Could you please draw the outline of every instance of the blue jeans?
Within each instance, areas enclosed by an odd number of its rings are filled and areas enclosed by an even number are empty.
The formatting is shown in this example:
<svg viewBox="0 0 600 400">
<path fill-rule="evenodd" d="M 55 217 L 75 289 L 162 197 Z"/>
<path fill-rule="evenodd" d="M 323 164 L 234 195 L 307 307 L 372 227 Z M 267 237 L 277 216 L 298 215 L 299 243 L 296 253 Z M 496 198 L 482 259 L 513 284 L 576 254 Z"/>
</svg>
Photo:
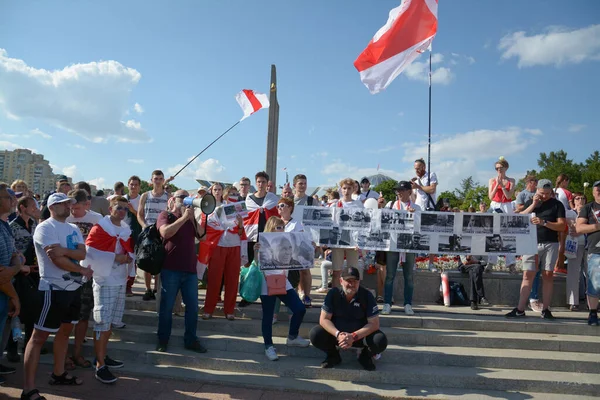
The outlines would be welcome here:
<svg viewBox="0 0 600 400">
<path fill-rule="evenodd" d="M 172 326 L 172 314 L 175 301 L 178 291 L 181 290 L 182 298 L 185 305 L 185 324 L 184 345 L 192 345 L 197 339 L 196 333 L 197 329 L 198 309 L 198 279 L 196 273 L 185 272 L 163 269 L 161 272 L 161 293 L 159 317 L 158 336 L 159 343 L 168 343 L 170 337 Z"/>
<path fill-rule="evenodd" d="M 396 274 L 400 256 L 400 252 L 386 252 L 386 275 L 384 287 L 384 303 L 391 305 L 393 296 L 395 275 Z M 404 287 L 404 305 L 412 305 L 412 300 L 414 288 L 413 275 L 413 271 L 415 260 L 415 253 L 406 253 L 406 260 L 403 265 Z"/>
<path fill-rule="evenodd" d="M 0 343 L 3 343 L 3 333 L 5 325 L 8 315 L 10 299 L 7 295 L 1 292 L 0 293 Z M 5 348 L 0 349 L 3 351 L 4 349 Z M 1 354 L 0 357 L 1 359 Z"/>
<path fill-rule="evenodd" d="M 541 269 L 538 269 L 532 284 L 532 287 L 531 292 L 529 298 L 531 300 L 539 300 L 539 295 L 538 293 L 540 284 L 541 276 Z"/>
<path fill-rule="evenodd" d="M 299 332 L 300 326 L 303 320 L 306 310 L 297 293 L 294 289 L 287 290 L 287 295 L 269 296 L 260 295 L 261 301 L 263 317 L 262 318 L 262 332 L 265 348 L 267 348 L 273 345 L 272 336 L 272 321 L 275 305 L 275 301 L 278 297 L 292 312 L 292 317 L 290 321 L 289 333 L 289 337 L 293 339 L 297 337 Z"/>
</svg>

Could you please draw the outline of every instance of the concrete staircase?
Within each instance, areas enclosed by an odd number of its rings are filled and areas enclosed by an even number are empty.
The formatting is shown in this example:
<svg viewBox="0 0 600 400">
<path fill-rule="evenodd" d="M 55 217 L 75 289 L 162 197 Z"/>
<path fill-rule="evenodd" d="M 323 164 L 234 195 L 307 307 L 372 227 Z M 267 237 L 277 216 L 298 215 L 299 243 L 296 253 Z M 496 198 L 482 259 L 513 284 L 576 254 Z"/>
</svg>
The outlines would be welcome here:
<svg viewBox="0 0 600 400">
<path fill-rule="evenodd" d="M 555 310 L 556 321 L 548 322 L 530 312 L 525 320 L 507 320 L 503 316 L 509 307 L 491 307 L 472 312 L 468 307 L 446 308 L 434 305 L 414 306 L 415 316 L 405 316 L 401 307 L 394 306 L 392 315 L 381 317 L 381 329 L 388 335 L 389 347 L 378 362 L 376 372 L 365 372 L 357 362 L 355 351 L 342 352 L 343 364 L 333 369 L 318 368 L 325 355 L 314 348 L 287 348 L 284 343 L 288 328 L 286 308 L 282 306 L 279 321 L 273 328 L 274 342 L 281 360 L 273 363 L 265 358 L 261 332 L 262 309 L 258 303 L 236 311 L 236 321 L 227 321 L 219 308 L 211 321 L 198 320 L 198 334 L 209 351 L 205 354 L 196 354 L 183 348 L 184 318 L 173 316 L 173 329 L 168 353 L 155 352 L 157 320 L 154 302 L 141 301 L 142 285 L 135 284 L 136 296 L 127 299 L 124 321 L 128 326 L 114 331 L 109 348 L 111 357 L 125 361 L 127 370 L 146 375 L 179 379 L 204 380 L 247 387 L 267 387 L 323 393 L 341 393 L 348 396 L 438 398 L 508 398 L 579 399 L 600 395 L 600 328 L 587 326 L 585 322 L 586 313 L 572 313 L 565 310 Z M 308 309 L 300 333 L 304 338 L 318 321 L 323 295 L 314 294 L 313 308 Z M 85 345 L 86 356 L 93 357 L 92 340 Z M 200 290 L 201 304 L 205 293 Z"/>
</svg>

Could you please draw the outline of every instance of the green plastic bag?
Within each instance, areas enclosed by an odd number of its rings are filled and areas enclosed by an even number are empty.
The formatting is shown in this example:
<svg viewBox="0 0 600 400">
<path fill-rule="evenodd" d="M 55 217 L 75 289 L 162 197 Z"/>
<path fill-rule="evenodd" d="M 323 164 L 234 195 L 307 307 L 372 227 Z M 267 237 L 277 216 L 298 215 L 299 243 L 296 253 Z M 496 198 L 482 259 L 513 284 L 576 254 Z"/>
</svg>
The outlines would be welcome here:
<svg viewBox="0 0 600 400">
<path fill-rule="evenodd" d="M 241 271 L 240 296 L 245 300 L 249 302 L 253 302 L 257 300 L 260 296 L 262 288 L 263 275 L 258 266 L 254 260 L 248 269 L 244 276 L 244 271 Z"/>
</svg>

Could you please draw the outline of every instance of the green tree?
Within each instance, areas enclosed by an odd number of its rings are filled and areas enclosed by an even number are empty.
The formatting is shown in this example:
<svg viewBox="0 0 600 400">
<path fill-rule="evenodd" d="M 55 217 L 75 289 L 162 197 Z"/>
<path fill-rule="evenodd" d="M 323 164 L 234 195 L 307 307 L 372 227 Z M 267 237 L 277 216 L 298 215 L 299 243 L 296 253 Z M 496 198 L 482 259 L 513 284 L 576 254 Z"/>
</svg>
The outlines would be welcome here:
<svg viewBox="0 0 600 400">
<path fill-rule="evenodd" d="M 541 169 L 537 175 L 539 179 L 549 179 L 554 183 L 559 174 L 566 174 L 570 179 L 569 189 L 573 190 L 577 189 L 579 192 L 583 187 L 583 181 L 582 172 L 584 169 L 584 165 L 580 163 L 576 163 L 571 159 L 569 159 L 567 153 L 562 150 L 555 152 L 553 151 L 548 154 L 541 152 L 538 161 L 538 165 Z"/>
<path fill-rule="evenodd" d="M 397 181 L 393 180 L 389 180 L 381 183 L 374 188 L 374 190 L 382 194 L 386 201 L 393 201 L 397 198 L 396 197 L 394 189 L 398 183 Z"/>
<path fill-rule="evenodd" d="M 471 206 L 478 210 L 478 206 L 480 202 L 486 203 L 488 207 L 490 202 L 488 198 L 488 187 L 481 185 L 477 185 L 466 192 L 461 205 L 459 206 L 461 210 L 467 210 Z"/>
<path fill-rule="evenodd" d="M 458 207 L 461 205 L 462 201 L 458 198 L 454 192 L 446 191 L 444 191 L 439 194 L 436 206 L 439 209 L 444 206 L 443 205 L 444 198 L 448 200 L 451 208 Z"/>
</svg>

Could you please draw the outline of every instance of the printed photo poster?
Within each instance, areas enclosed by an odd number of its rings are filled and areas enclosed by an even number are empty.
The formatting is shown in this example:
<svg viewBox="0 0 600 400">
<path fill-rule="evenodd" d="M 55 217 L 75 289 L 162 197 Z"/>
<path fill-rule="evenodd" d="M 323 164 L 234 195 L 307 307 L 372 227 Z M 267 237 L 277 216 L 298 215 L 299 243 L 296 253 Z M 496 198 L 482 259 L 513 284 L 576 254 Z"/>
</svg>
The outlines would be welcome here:
<svg viewBox="0 0 600 400">
<path fill-rule="evenodd" d="M 407 211 L 386 208 L 378 210 L 380 215 L 380 225 L 382 230 L 388 232 L 401 232 L 410 233 L 414 231 L 414 214 Z"/>
<path fill-rule="evenodd" d="M 302 210 L 302 222 L 305 228 L 307 227 L 311 227 L 328 228 L 333 226 L 333 213 L 334 209 L 325 207 L 304 206 Z"/>
<path fill-rule="evenodd" d="M 243 218 L 247 217 L 248 212 L 245 201 L 240 201 L 242 202 L 237 202 L 223 205 L 222 207 L 226 220 L 231 220 L 235 219 L 238 214 Z"/>
<path fill-rule="evenodd" d="M 334 226 L 330 228 L 319 228 L 319 237 L 318 241 L 319 245 L 335 248 L 354 247 L 357 245 L 357 231 L 347 229 L 343 229 L 338 226 Z"/>
<path fill-rule="evenodd" d="M 422 252 L 429 252 L 430 248 L 431 238 L 429 234 L 424 234 L 415 232 L 413 233 L 398 233 L 396 236 L 395 247 L 394 251 L 415 252 L 417 253 Z"/>
<path fill-rule="evenodd" d="M 259 241 L 260 247 L 258 254 L 259 268 L 262 270 L 292 270 L 311 269 L 314 263 L 314 249 L 310 235 L 303 232 L 268 232 L 259 234 Z"/>
<path fill-rule="evenodd" d="M 445 254 L 467 254 L 471 253 L 471 246 L 472 236 L 468 235 L 459 235 L 453 234 L 451 235 L 439 235 L 438 238 L 437 252 Z"/>
<path fill-rule="evenodd" d="M 373 229 L 369 231 L 356 231 L 357 237 L 357 245 L 360 249 L 369 250 L 377 250 L 386 251 L 390 249 L 391 233 L 387 231 L 383 231 L 382 229 Z"/>
<path fill-rule="evenodd" d="M 474 214 L 476 213 L 463 213 L 462 218 L 462 233 L 473 234 L 492 234 L 494 231 L 494 214 L 482 213 Z"/>
<path fill-rule="evenodd" d="M 346 229 L 366 231 L 370 230 L 373 224 L 379 225 L 379 221 L 374 221 L 374 213 L 380 211 L 367 208 L 363 208 L 351 207 L 347 208 L 337 207 L 333 207 L 334 217 L 333 216 L 334 224 L 342 229 Z"/>
<path fill-rule="evenodd" d="M 420 212 L 420 218 L 419 225 L 421 233 L 455 233 L 454 227 L 456 215 L 458 213 L 438 212 Z"/>
</svg>

